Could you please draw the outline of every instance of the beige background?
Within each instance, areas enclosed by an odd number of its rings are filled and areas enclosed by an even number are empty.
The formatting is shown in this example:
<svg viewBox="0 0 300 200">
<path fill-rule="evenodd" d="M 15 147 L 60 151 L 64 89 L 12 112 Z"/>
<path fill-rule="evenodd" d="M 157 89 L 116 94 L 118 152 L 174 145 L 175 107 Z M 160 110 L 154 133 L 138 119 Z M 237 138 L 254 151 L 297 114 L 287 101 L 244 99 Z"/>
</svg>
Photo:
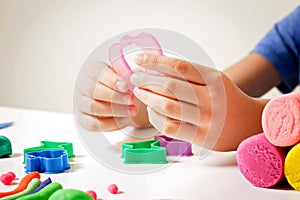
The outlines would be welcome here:
<svg viewBox="0 0 300 200">
<path fill-rule="evenodd" d="M 67 0 L 63 1 L 53 0 L 0 0 L 0 106 L 9 106 L 68 112 L 72 112 L 72 97 L 74 84 L 82 63 L 97 46 L 114 35 L 134 29 L 147 28 L 164 28 L 179 32 L 189 37 L 201 45 L 219 68 L 222 69 L 239 59 L 248 53 L 271 26 L 295 8 L 298 4 L 299 0 L 253 0 L 249 1 L 233 0 L 222 1 L 218 0 L 174 0 L 170 1 L 154 0 L 114 1 L 110 0 L 102 1 Z M 277 91 L 272 91 L 268 96 L 278 95 Z"/>
</svg>

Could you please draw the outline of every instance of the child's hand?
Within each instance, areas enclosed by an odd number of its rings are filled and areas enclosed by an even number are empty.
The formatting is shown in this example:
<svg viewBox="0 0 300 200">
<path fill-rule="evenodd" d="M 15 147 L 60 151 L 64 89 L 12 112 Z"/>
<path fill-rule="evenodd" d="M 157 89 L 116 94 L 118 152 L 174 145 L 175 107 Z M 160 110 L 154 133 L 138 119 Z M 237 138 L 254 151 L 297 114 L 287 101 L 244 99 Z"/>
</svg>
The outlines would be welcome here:
<svg viewBox="0 0 300 200">
<path fill-rule="evenodd" d="M 134 96 L 128 89 L 127 83 L 119 76 L 115 72 L 112 68 L 105 63 L 101 62 L 89 64 L 83 67 L 83 70 L 78 78 L 74 97 L 75 101 L 74 103 L 79 124 L 88 131 L 111 131 L 123 128 L 130 124 L 137 126 L 144 126 L 149 123 L 144 105 L 135 100 Z M 146 118 L 142 116 L 146 114 Z"/>
<path fill-rule="evenodd" d="M 240 142 L 251 135 L 261 132 L 261 125 L 260 121 L 263 108 L 267 100 L 255 99 L 250 97 L 245 94 L 237 87 L 221 72 L 217 70 L 174 58 L 149 54 L 139 54 L 136 58 L 136 63 L 148 69 L 157 71 L 167 75 L 163 76 L 140 72 L 136 72 L 131 78 L 132 83 L 137 86 L 133 94 L 149 107 L 148 114 L 151 124 L 159 131 L 171 137 L 175 137 L 186 140 L 205 147 L 222 151 L 235 150 Z"/>
</svg>

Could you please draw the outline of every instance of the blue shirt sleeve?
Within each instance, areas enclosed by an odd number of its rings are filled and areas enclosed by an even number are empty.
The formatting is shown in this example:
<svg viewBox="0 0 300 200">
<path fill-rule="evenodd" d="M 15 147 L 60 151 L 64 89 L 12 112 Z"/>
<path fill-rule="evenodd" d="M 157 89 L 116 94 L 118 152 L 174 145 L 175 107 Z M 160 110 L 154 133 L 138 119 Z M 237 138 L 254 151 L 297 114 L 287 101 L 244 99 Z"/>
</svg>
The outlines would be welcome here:
<svg viewBox="0 0 300 200">
<path fill-rule="evenodd" d="M 257 45 L 252 52 L 258 53 L 267 59 L 277 70 L 280 74 L 283 80 L 277 87 L 281 92 L 286 93 L 291 92 L 299 83 L 300 77 L 299 77 L 300 43 L 300 7 L 295 9 L 295 10 L 282 20 L 274 25 L 274 26 Z"/>
</svg>

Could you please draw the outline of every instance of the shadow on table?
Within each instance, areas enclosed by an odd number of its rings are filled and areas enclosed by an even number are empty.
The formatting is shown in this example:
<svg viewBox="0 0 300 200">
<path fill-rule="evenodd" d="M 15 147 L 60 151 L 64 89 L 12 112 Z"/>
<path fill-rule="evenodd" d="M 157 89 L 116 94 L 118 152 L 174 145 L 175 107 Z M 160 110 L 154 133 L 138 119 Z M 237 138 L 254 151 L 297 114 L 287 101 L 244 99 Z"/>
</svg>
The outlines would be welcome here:
<svg viewBox="0 0 300 200">
<path fill-rule="evenodd" d="M 289 184 L 285 178 L 284 180 L 283 180 L 279 183 L 269 189 L 280 190 L 294 190 Z"/>
<path fill-rule="evenodd" d="M 72 172 L 80 170 L 84 168 L 83 164 L 80 161 L 80 159 L 85 158 L 90 156 L 87 155 L 76 155 L 75 157 L 71 158 L 69 158 L 70 169 L 65 172 L 68 173 L 72 173 Z"/>
<path fill-rule="evenodd" d="M 5 155 L 1 157 L 0 158 L 1 159 L 14 158 L 16 158 L 24 155 L 20 153 L 14 153 L 10 155 Z"/>
</svg>

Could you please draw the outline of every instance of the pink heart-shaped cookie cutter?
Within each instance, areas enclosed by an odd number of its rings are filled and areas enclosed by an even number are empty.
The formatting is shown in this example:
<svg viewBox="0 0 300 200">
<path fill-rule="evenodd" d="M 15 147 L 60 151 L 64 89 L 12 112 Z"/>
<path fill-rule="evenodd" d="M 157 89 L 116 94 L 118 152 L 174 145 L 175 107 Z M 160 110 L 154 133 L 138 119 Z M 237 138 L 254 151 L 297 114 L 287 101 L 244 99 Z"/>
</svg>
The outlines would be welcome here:
<svg viewBox="0 0 300 200">
<path fill-rule="evenodd" d="M 123 36 L 119 42 L 112 45 L 109 50 L 109 59 L 112 66 L 114 68 L 118 75 L 120 75 L 126 82 L 127 80 L 129 90 L 133 91 L 134 85 L 132 85 L 130 81 L 130 77 L 133 72 L 126 60 L 124 55 L 123 48 L 124 48 L 132 44 L 136 45 L 142 49 L 144 53 L 148 53 L 152 54 L 163 55 L 163 53 L 160 45 L 156 38 L 152 35 L 148 33 L 144 32 L 141 33 L 134 37 L 127 35 Z"/>
</svg>

